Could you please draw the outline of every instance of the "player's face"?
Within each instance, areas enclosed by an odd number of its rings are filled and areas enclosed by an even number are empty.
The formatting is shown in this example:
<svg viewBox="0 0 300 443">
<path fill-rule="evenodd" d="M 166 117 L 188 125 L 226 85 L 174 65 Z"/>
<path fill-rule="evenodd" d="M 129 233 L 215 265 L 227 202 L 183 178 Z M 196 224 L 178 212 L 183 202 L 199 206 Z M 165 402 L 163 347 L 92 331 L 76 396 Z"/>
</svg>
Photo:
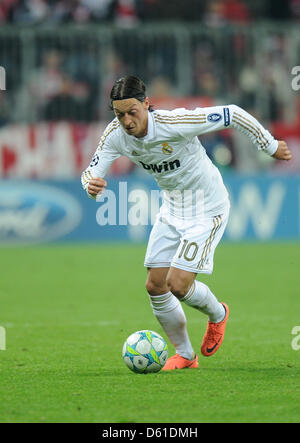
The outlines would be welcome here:
<svg viewBox="0 0 300 443">
<path fill-rule="evenodd" d="M 149 99 L 150 98 L 146 97 L 143 103 L 134 98 L 113 101 L 113 109 L 116 116 L 127 133 L 138 138 L 143 137 L 147 135 L 148 123 L 148 117 Z"/>
</svg>

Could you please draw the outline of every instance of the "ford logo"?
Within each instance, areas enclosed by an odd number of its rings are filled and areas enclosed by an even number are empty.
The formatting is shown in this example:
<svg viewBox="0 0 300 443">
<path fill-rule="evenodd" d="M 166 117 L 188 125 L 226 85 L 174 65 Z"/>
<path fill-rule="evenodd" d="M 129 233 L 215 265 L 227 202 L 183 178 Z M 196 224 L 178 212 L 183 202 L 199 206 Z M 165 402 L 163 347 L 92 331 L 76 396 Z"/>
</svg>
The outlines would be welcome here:
<svg viewBox="0 0 300 443">
<path fill-rule="evenodd" d="M 35 183 L 3 181 L 0 185 L 0 244 L 18 244 L 42 242 L 54 240 L 71 232 L 77 227 L 81 219 L 81 208 L 78 202 L 70 194 L 55 187 Z"/>
<path fill-rule="evenodd" d="M 222 119 L 222 115 L 218 113 L 213 113 L 209 115 L 208 114 L 207 120 L 211 122 L 217 122 Z"/>
</svg>

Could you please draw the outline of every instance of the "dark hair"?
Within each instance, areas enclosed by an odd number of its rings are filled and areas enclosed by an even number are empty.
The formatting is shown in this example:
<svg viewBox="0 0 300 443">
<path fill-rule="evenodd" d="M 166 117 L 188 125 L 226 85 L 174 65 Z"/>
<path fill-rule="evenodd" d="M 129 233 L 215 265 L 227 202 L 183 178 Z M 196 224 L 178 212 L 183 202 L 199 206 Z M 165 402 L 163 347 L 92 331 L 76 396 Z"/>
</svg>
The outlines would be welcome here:
<svg viewBox="0 0 300 443">
<path fill-rule="evenodd" d="M 115 82 L 110 94 L 111 104 L 111 109 L 113 109 L 112 102 L 116 100 L 121 100 L 125 99 L 134 98 L 140 101 L 140 102 L 144 102 L 146 95 L 146 87 L 143 81 L 139 78 L 131 75 L 126 76 L 119 79 Z M 153 111 L 152 106 L 150 106 L 148 111 Z"/>
</svg>

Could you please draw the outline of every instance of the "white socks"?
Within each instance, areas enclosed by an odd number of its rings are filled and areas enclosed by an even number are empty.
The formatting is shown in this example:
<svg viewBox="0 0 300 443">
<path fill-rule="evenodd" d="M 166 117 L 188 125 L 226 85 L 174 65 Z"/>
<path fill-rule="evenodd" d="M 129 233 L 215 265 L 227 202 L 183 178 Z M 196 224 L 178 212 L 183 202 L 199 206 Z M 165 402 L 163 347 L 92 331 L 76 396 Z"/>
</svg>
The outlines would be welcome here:
<svg viewBox="0 0 300 443">
<path fill-rule="evenodd" d="M 186 317 L 180 302 L 171 292 L 165 294 L 156 296 L 149 296 L 153 312 L 164 330 L 170 341 L 175 347 L 177 353 L 183 357 L 191 360 L 193 357 L 193 349 L 187 333 L 186 324 Z"/>
<path fill-rule="evenodd" d="M 186 318 L 180 301 L 169 291 L 168 293 L 156 296 L 149 296 L 153 312 L 161 325 L 170 341 L 174 346 L 178 354 L 190 360 L 193 359 L 194 352 L 189 338 L 186 326 Z M 223 320 L 225 316 L 225 308 L 217 299 L 207 286 L 199 281 L 195 280 L 185 297 L 180 300 L 186 304 L 197 309 L 207 315 L 211 322 L 217 323 Z"/>
<path fill-rule="evenodd" d="M 195 280 L 187 294 L 180 300 L 188 305 L 193 307 L 208 315 L 210 322 L 217 323 L 223 320 L 225 316 L 225 310 L 224 306 L 220 303 L 214 295 L 206 285 L 199 281 Z"/>
</svg>

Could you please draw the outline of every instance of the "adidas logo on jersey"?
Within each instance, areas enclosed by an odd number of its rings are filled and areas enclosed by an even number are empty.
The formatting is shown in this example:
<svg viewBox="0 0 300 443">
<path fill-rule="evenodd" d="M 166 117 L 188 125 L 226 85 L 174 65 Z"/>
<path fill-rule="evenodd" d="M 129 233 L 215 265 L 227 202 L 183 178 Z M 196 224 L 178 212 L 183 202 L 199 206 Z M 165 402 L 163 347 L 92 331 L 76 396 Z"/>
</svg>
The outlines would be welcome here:
<svg viewBox="0 0 300 443">
<path fill-rule="evenodd" d="M 176 160 L 169 162 L 165 161 L 164 160 L 162 164 L 146 164 L 140 161 L 141 164 L 145 170 L 152 170 L 153 172 L 162 173 L 160 172 L 170 171 L 176 169 L 180 167 L 180 162 L 177 158 Z"/>
</svg>

